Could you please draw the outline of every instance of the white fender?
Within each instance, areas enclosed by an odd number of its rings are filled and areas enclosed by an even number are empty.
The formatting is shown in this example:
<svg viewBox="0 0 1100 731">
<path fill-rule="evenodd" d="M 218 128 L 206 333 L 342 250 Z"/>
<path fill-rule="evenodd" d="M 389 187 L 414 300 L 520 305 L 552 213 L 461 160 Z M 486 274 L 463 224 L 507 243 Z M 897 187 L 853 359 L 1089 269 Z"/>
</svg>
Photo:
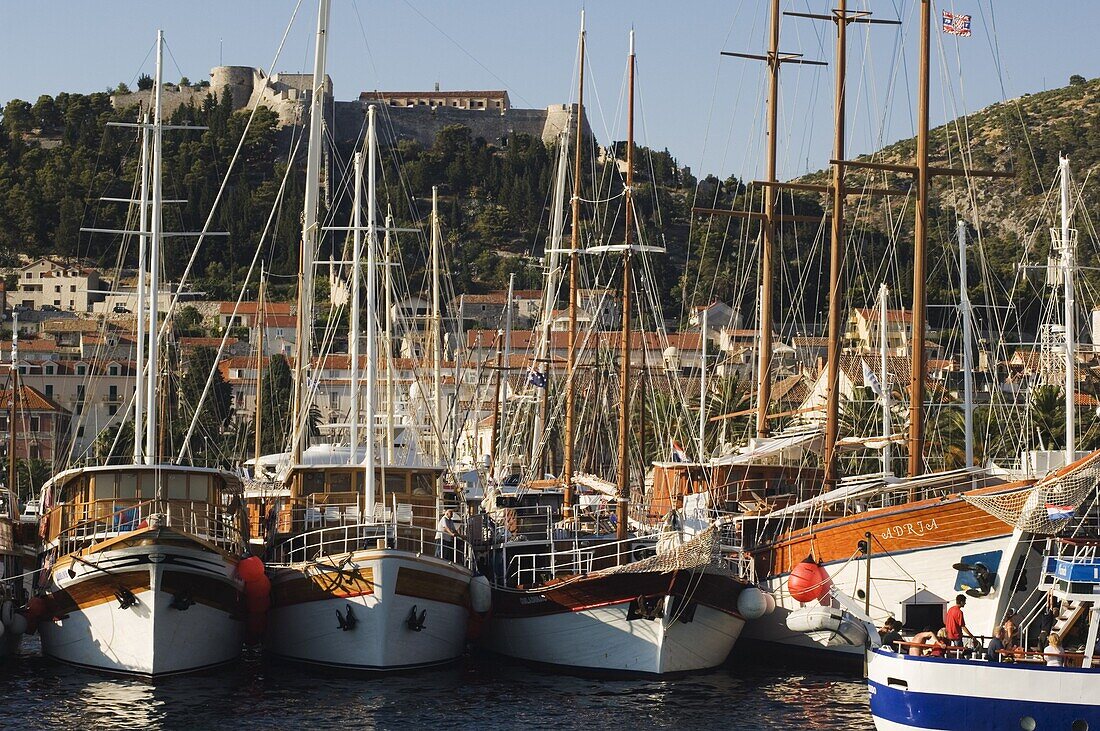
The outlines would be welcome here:
<svg viewBox="0 0 1100 731">
<path fill-rule="evenodd" d="M 737 605 L 738 611 L 745 619 L 752 620 L 758 619 L 767 613 L 767 593 L 755 587 L 746 587 L 739 595 L 737 599 Z"/>
</svg>

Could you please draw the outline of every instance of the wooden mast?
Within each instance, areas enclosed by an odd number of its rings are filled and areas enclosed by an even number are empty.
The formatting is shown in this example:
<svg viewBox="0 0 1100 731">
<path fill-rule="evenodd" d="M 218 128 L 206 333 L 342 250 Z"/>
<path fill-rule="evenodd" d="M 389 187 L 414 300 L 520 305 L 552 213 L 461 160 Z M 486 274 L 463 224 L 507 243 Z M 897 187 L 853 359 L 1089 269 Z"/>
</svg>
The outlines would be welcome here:
<svg viewBox="0 0 1100 731">
<path fill-rule="evenodd" d="M 265 287 L 263 262 L 261 262 L 257 311 L 257 352 L 256 361 L 257 383 L 254 414 L 254 455 L 253 476 L 259 476 L 259 462 L 262 452 L 262 403 L 264 348 L 264 328 Z"/>
<path fill-rule="evenodd" d="M 839 434 L 839 362 L 842 349 L 841 338 L 843 296 L 841 290 L 841 282 L 846 236 L 844 216 L 846 194 L 844 158 L 846 143 L 846 88 L 847 26 L 852 23 L 898 24 L 897 21 L 871 19 L 866 11 L 847 12 L 847 0 L 839 0 L 837 8 L 831 14 L 785 13 L 791 16 L 833 21 L 837 26 L 835 72 L 833 177 L 830 189 L 832 200 L 829 282 L 829 297 L 826 368 L 826 417 L 824 441 L 824 488 L 828 490 L 835 485 L 837 477 L 836 446 Z"/>
<path fill-rule="evenodd" d="M 914 182 L 916 207 L 914 231 L 914 246 L 911 377 L 910 386 L 910 411 L 908 475 L 913 478 L 923 471 L 924 425 L 924 385 L 926 366 L 925 339 L 926 317 L 926 274 L 928 185 L 929 89 L 930 36 L 932 0 L 921 0 L 919 77 L 918 82 L 918 126 Z"/>
<path fill-rule="evenodd" d="M 765 198 L 761 260 L 761 292 L 756 425 L 757 437 L 766 437 L 768 433 L 767 414 L 770 402 L 773 316 L 772 308 L 773 290 L 772 256 L 775 237 L 775 204 L 776 192 L 775 188 L 765 187 Z M 773 183 L 777 181 L 776 172 L 779 69 L 781 64 L 778 51 L 779 37 L 779 0 L 772 0 L 768 60 L 770 81 L 769 86 L 767 120 L 767 147 L 766 180 Z"/>
<path fill-rule="evenodd" d="M 617 500 L 616 507 L 616 536 L 620 541 L 626 537 L 630 483 L 629 443 L 631 416 L 630 400 L 631 321 L 632 248 L 634 223 L 632 205 L 634 131 L 634 86 L 635 64 L 634 31 L 631 30 L 628 63 L 628 104 L 626 158 L 626 176 L 624 193 L 625 229 L 622 269 L 621 335 L 620 352 L 620 400 L 618 434 Z"/>
<path fill-rule="evenodd" d="M 573 513 L 574 493 L 572 483 L 574 467 L 575 407 L 574 373 L 576 364 L 577 310 L 577 291 L 579 287 L 579 233 L 581 170 L 582 156 L 585 44 L 584 11 L 582 11 L 579 45 L 578 100 L 577 104 L 573 191 L 571 202 L 571 233 L 568 313 L 569 319 L 567 358 L 565 418 L 565 432 L 563 442 L 563 484 L 564 488 L 563 503 L 563 517 L 571 518 Z"/>
</svg>

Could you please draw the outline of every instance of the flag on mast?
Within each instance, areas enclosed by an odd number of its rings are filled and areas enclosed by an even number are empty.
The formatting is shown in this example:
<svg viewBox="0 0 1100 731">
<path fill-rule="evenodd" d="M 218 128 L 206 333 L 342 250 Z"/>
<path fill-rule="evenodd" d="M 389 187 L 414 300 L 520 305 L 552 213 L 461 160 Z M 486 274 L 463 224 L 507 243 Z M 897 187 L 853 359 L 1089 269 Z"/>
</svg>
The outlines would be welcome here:
<svg viewBox="0 0 1100 731">
<path fill-rule="evenodd" d="M 673 440 L 672 443 L 672 462 L 681 462 L 685 463 L 690 461 L 689 457 L 684 449 L 677 441 Z"/>
<path fill-rule="evenodd" d="M 947 11 L 943 11 L 943 33 L 965 37 L 971 37 L 971 15 L 954 13 Z"/>
<path fill-rule="evenodd" d="M 882 388 L 878 378 L 868 364 L 866 360 L 861 359 L 862 369 L 862 373 L 864 385 L 872 389 L 877 398 L 882 396 Z"/>
<path fill-rule="evenodd" d="M 547 387 L 547 378 L 546 374 L 539 371 L 532 367 L 528 372 L 528 383 L 538 388 L 543 389 Z"/>
</svg>

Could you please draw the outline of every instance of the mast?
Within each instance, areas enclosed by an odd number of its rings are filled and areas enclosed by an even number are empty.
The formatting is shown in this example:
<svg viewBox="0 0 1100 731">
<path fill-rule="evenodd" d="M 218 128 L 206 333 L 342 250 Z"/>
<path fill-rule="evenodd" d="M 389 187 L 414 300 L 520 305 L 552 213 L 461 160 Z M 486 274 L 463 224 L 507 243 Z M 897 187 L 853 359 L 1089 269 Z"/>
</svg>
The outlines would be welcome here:
<svg viewBox="0 0 1100 731">
<path fill-rule="evenodd" d="M 136 366 L 137 384 L 135 389 L 133 462 L 139 465 L 143 460 L 144 427 L 146 390 L 144 385 L 145 353 L 145 327 L 147 250 L 148 246 L 149 154 L 149 115 L 147 110 L 142 116 L 141 151 L 141 175 L 139 209 L 139 244 L 137 274 L 136 337 Z"/>
<path fill-rule="evenodd" d="M 371 104 L 368 108 L 367 230 L 366 331 L 366 421 L 367 429 L 365 455 L 364 509 L 369 510 L 375 504 L 376 486 L 376 471 L 375 434 L 377 403 L 377 317 L 376 313 L 377 293 L 377 236 L 376 232 L 377 160 L 376 106 Z M 355 266 L 359 267 L 361 259 L 361 250 L 355 258 Z M 356 412 L 353 423 L 359 419 Z M 360 177 L 357 173 L 357 185 Z"/>
<path fill-rule="evenodd" d="M 971 315 L 971 306 L 968 289 L 967 254 L 967 223 L 960 219 L 957 223 L 957 230 L 959 253 L 960 281 L 960 292 L 959 311 L 962 322 L 962 346 L 964 401 L 964 438 L 966 466 L 971 467 L 974 463 L 974 437 L 973 354 L 973 339 Z"/>
<path fill-rule="evenodd" d="M 318 232 L 318 209 L 321 159 L 325 69 L 327 49 L 327 28 L 329 16 L 330 0 L 320 0 L 319 4 L 310 111 L 309 138 L 308 142 L 298 289 L 298 297 L 293 419 L 292 464 L 299 464 L 308 430 L 305 426 L 307 415 L 308 378 L 310 370 L 311 349 L 310 345 L 313 314 L 313 271 Z"/>
<path fill-rule="evenodd" d="M 569 318 L 566 377 L 565 432 L 563 440 L 563 517 L 569 519 L 573 514 L 574 494 L 572 480 L 574 465 L 575 409 L 575 395 L 574 376 L 576 365 L 577 311 L 577 292 L 579 285 L 579 246 L 581 166 L 582 157 L 585 43 L 584 12 L 582 9 L 579 39 L 579 64 L 573 187 L 571 202 L 571 235 L 569 271 L 569 293 L 568 308 Z"/>
<path fill-rule="evenodd" d="M 540 406 L 535 416 L 535 423 L 532 432 L 532 467 L 544 436 L 542 432 L 548 422 L 551 363 L 551 342 L 552 314 L 556 303 L 558 283 L 560 276 L 560 259 L 564 222 L 564 202 L 566 178 L 568 167 L 568 152 L 569 132 L 567 127 L 559 136 L 558 161 L 553 198 L 553 216 L 547 255 L 547 273 L 545 297 L 542 306 L 542 330 L 537 359 L 543 361 L 542 371 L 546 385 L 541 390 Z M 540 462 L 539 477 L 546 471 L 540 467 L 545 461 L 549 448 L 544 448 Z"/>
<path fill-rule="evenodd" d="M 915 478 L 924 468 L 923 458 L 924 438 L 924 384 L 926 372 L 925 334 L 926 326 L 926 278 L 927 218 L 929 187 L 928 153 L 929 131 L 929 91 L 930 33 L 932 5 L 931 0 L 921 0 L 920 52 L 918 88 L 918 126 L 914 188 L 916 205 L 914 235 L 913 304 L 912 320 L 913 324 L 911 364 L 909 448 L 908 475 Z"/>
<path fill-rule="evenodd" d="M 708 457 L 705 443 L 705 428 L 707 416 L 707 406 L 706 402 L 707 388 L 707 324 L 709 304 L 702 310 L 700 320 L 701 348 L 701 357 L 699 381 L 700 399 L 698 426 L 699 462 L 704 463 Z M 644 405 L 642 412 L 644 417 Z"/>
<path fill-rule="evenodd" d="M 145 464 L 153 464 L 159 459 L 158 446 L 158 410 L 156 406 L 158 393 L 159 369 L 159 330 L 158 323 L 160 250 L 162 241 L 162 142 L 163 138 L 161 97 L 163 84 L 163 31 L 158 29 L 154 89 L 154 118 L 152 142 L 151 201 L 151 232 L 149 256 L 150 273 L 149 280 L 148 349 L 148 374 L 146 384 L 146 402 L 150 407 L 145 417 L 145 445 L 144 456 Z M 157 500 L 161 498 L 161 482 L 157 480 Z"/>
<path fill-rule="evenodd" d="M 625 230 L 622 270 L 622 295 L 621 314 L 622 322 L 620 362 L 620 377 L 618 445 L 618 499 L 616 505 L 616 538 L 621 540 L 626 538 L 630 481 L 629 448 L 631 413 L 630 403 L 631 343 L 631 306 L 633 219 L 632 194 L 633 176 L 635 44 L 634 30 L 630 31 L 628 66 L 628 102 L 626 160 L 626 180 L 624 192 Z"/>
<path fill-rule="evenodd" d="M 843 263 L 843 247 L 845 242 L 844 211 L 845 198 L 843 165 L 838 163 L 833 165 L 832 196 L 832 214 L 829 265 L 829 307 L 828 316 L 826 412 L 824 471 L 824 490 L 830 490 L 835 486 L 837 474 L 836 448 L 839 432 L 839 366 L 841 346 L 841 271 Z M 847 31 L 846 0 L 839 0 L 837 23 L 834 115 L 835 119 L 833 158 L 839 161 L 845 158 L 846 88 L 846 35 Z"/>
<path fill-rule="evenodd" d="M 437 463 L 443 459 L 442 438 L 443 433 L 441 395 L 442 373 L 442 321 L 440 295 L 441 278 L 440 273 L 440 233 L 438 209 L 438 187 L 433 185 L 432 192 L 431 242 L 432 294 L 432 331 L 433 353 L 433 391 L 434 457 Z"/>
<path fill-rule="evenodd" d="M 887 361 L 887 320 L 888 288 L 884 282 L 880 285 L 879 296 L 879 334 L 880 354 L 879 375 L 881 394 L 882 422 L 882 434 L 884 441 L 882 452 L 883 470 L 884 478 L 892 476 L 892 431 L 890 402 L 891 394 Z"/>
<path fill-rule="evenodd" d="M 496 339 L 495 376 L 494 396 L 489 449 L 489 466 L 488 475 L 490 481 L 494 481 L 496 473 L 496 460 L 501 406 L 502 366 L 501 345 L 502 331 L 498 330 Z"/>
<path fill-rule="evenodd" d="M 1076 231 L 1071 228 L 1071 172 L 1069 159 L 1063 155 L 1059 157 L 1061 218 L 1060 222 L 1061 258 L 1061 265 L 1063 272 L 1064 305 L 1065 357 L 1065 430 L 1066 434 L 1065 451 L 1065 463 L 1068 465 L 1076 459 L 1076 414 L 1075 403 L 1076 381 L 1075 375 L 1076 347 L 1075 329 L 1076 325 L 1075 298 L 1075 283 L 1074 278 Z"/>
<path fill-rule="evenodd" d="M 265 321 L 264 323 L 265 293 L 264 265 L 261 261 L 257 310 L 257 350 L 256 363 L 257 383 L 254 414 L 254 457 L 253 476 L 259 476 L 259 462 L 262 452 L 262 407 L 263 389 L 264 337 Z"/>
<path fill-rule="evenodd" d="M 768 435 L 767 414 L 770 402 L 773 316 L 772 308 L 773 266 L 772 260 L 776 229 L 775 222 L 775 208 L 776 188 L 765 187 L 765 199 L 761 268 L 760 340 L 759 354 L 756 426 L 757 436 L 762 438 Z M 767 119 L 767 138 L 766 181 L 774 184 L 777 180 L 777 127 L 779 94 L 778 87 L 781 62 L 779 54 L 779 0 L 771 0 L 770 39 L 768 56 L 769 74 L 769 85 Z"/>
<path fill-rule="evenodd" d="M 395 429 L 394 425 L 395 409 L 394 366 L 392 338 L 392 318 L 393 304 L 392 299 L 391 248 L 391 230 L 394 224 L 392 211 L 388 206 L 385 224 L 383 260 L 385 315 L 384 332 L 386 373 L 385 389 L 386 393 L 386 464 L 392 464 L 394 460 Z"/>
<path fill-rule="evenodd" d="M 511 346 L 513 321 L 513 305 L 515 274 L 511 273 L 509 279 L 505 316 L 505 331 L 503 349 L 503 373 L 510 373 L 512 351 Z M 509 381 L 500 405 L 500 429 L 503 440 L 507 442 L 507 403 L 511 385 Z M 505 443 L 501 443 L 501 452 L 504 453 Z"/>
<path fill-rule="evenodd" d="M 350 386 L 349 425 L 349 464 L 356 464 L 357 449 L 359 441 L 358 427 L 359 417 L 359 384 L 360 294 L 362 243 L 361 205 L 362 201 L 362 152 L 356 151 L 353 157 L 353 169 L 354 173 L 352 226 L 353 232 L 353 247 L 351 267 L 351 296 L 349 320 L 349 364 Z M 368 120 L 368 136 L 370 133 L 369 126 L 372 122 Z M 368 109 L 368 118 L 374 112 Z M 374 503 L 367 502 L 368 507 Z"/>
<path fill-rule="evenodd" d="M 13 311 L 13 320 L 10 373 L 11 393 L 11 399 L 9 403 L 9 419 L 8 474 L 7 478 L 8 488 L 13 494 L 17 494 L 17 467 L 16 444 L 16 433 L 18 414 L 17 400 L 19 391 L 18 352 L 18 313 Z"/>
</svg>

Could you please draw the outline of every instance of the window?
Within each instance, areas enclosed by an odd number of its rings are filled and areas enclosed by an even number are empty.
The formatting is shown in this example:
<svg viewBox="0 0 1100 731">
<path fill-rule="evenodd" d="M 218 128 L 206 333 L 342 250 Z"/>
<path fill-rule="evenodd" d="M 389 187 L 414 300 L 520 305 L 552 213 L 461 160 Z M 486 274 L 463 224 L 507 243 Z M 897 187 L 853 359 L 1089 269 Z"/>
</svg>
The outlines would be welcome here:
<svg viewBox="0 0 1100 731">
<path fill-rule="evenodd" d="M 340 408 L 340 399 L 338 391 L 333 391 L 329 393 L 330 409 L 336 410 Z"/>
<path fill-rule="evenodd" d="M 137 496 L 138 474 L 130 472 L 119 473 L 118 480 L 118 497 L 122 499 L 135 499 Z"/>
<path fill-rule="evenodd" d="M 44 375 L 54 375 L 56 370 L 55 366 L 51 364 L 44 365 Z M 52 388 L 51 386 L 47 386 L 47 388 Z"/>
<path fill-rule="evenodd" d="M 210 482 L 210 477 L 207 475 L 191 475 L 189 481 L 189 498 L 193 501 L 198 501 L 207 502 L 211 501 L 209 494 Z"/>
<path fill-rule="evenodd" d="M 54 289 L 55 293 L 60 293 L 61 291 L 61 286 L 59 285 L 55 285 Z M 55 301 L 55 304 L 59 302 Z"/>
<path fill-rule="evenodd" d="M 52 384 L 45 384 L 45 395 L 49 398 L 53 398 L 54 389 Z"/>
<path fill-rule="evenodd" d="M 32 460 L 36 460 L 40 459 L 40 450 L 38 444 L 31 444 L 29 450 L 29 458 Z"/>
<path fill-rule="evenodd" d="M 80 438 L 84 438 L 85 428 L 84 426 L 80 426 L 77 430 L 77 437 Z"/>
<path fill-rule="evenodd" d="M 40 417 L 36 416 L 31 416 L 29 420 L 29 431 L 33 433 L 39 432 L 41 427 L 41 421 Z"/>
<path fill-rule="evenodd" d="M 403 494 L 407 492 L 406 481 L 406 475 L 401 473 L 396 474 L 386 474 L 385 489 L 387 494 Z"/>
<path fill-rule="evenodd" d="M 8 429 L 8 417 L 5 413 L 4 415 L 0 415 L 0 431 L 6 432 Z"/>
<path fill-rule="evenodd" d="M 114 475 L 99 474 L 92 477 L 94 499 L 99 500 L 111 500 L 115 498 L 116 476 Z"/>
<path fill-rule="evenodd" d="M 117 412 L 118 406 L 114 404 L 110 404 L 108 407 L 108 412 L 109 416 L 114 416 Z"/>
<path fill-rule="evenodd" d="M 432 473 L 416 473 L 413 477 L 413 485 L 412 494 L 420 496 L 433 496 L 435 493 L 434 485 L 435 481 Z"/>
<path fill-rule="evenodd" d="M 75 293 L 76 291 L 76 285 L 70 285 L 70 289 L 68 290 L 72 293 Z"/>
<path fill-rule="evenodd" d="M 170 500 L 184 500 L 188 499 L 187 484 L 187 475 L 178 473 L 168 473 L 164 478 L 164 487 L 165 497 Z"/>
<path fill-rule="evenodd" d="M 83 402 L 85 399 L 85 384 L 78 384 L 77 387 L 76 398 L 78 402 Z"/>
<path fill-rule="evenodd" d="M 107 373 L 111 376 L 115 376 L 119 375 L 119 366 L 114 364 L 110 365 Z M 113 396 L 116 387 L 112 386 L 111 388 Z"/>
<path fill-rule="evenodd" d="M 85 364 L 76 364 L 76 375 L 86 375 L 87 367 Z M 80 398 L 83 398 L 82 394 L 83 390 L 81 386 L 80 390 L 80 394 L 81 394 Z"/>
</svg>

